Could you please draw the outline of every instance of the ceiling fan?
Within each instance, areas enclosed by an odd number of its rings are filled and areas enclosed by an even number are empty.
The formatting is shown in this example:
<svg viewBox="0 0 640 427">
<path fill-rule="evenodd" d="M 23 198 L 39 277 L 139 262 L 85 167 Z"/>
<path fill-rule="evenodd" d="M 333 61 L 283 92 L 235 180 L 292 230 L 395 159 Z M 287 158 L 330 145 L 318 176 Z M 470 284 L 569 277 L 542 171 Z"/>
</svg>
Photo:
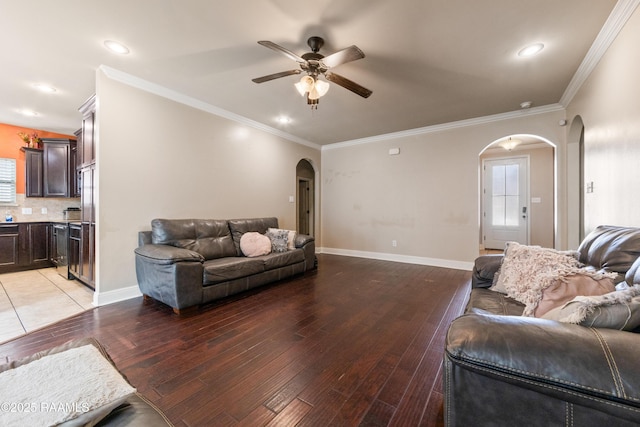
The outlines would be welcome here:
<svg viewBox="0 0 640 427">
<path fill-rule="evenodd" d="M 330 69 L 342 64 L 364 58 L 364 54 L 355 44 L 327 56 L 318 53 L 324 44 L 322 37 L 312 36 L 306 41 L 312 51 L 300 56 L 281 46 L 270 41 L 257 41 L 261 45 L 281 53 L 297 62 L 300 68 L 268 75 L 252 79 L 256 83 L 261 83 L 288 76 L 306 73 L 295 86 L 301 95 L 306 95 L 308 104 L 316 109 L 320 97 L 327 93 L 330 84 L 318 78 L 321 74 L 329 81 L 343 87 L 360 96 L 367 98 L 371 95 L 372 91 L 342 76 L 330 71 Z"/>
</svg>

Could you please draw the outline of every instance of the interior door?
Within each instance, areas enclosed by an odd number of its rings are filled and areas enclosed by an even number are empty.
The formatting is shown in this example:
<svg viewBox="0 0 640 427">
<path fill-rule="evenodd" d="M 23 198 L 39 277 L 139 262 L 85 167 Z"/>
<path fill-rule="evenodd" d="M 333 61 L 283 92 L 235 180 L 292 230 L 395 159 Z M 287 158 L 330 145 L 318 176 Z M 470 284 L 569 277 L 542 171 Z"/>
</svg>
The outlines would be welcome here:
<svg viewBox="0 0 640 427">
<path fill-rule="evenodd" d="M 310 184 L 308 180 L 299 178 L 298 181 L 298 232 L 302 234 L 310 234 Z"/>
<path fill-rule="evenodd" d="M 484 182 L 483 195 L 483 242 L 485 249 L 504 249 L 507 242 L 514 241 L 523 244 L 528 244 L 529 209 L 528 202 L 529 187 L 528 182 L 528 157 L 514 157 L 510 158 L 490 159 L 483 161 Z"/>
</svg>

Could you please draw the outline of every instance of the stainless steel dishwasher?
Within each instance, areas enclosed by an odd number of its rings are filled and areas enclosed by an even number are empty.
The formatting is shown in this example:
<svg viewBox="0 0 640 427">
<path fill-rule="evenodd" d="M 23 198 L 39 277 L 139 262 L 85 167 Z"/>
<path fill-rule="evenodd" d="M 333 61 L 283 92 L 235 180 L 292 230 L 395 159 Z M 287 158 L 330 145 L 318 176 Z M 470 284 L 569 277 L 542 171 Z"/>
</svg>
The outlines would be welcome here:
<svg viewBox="0 0 640 427">
<path fill-rule="evenodd" d="M 53 223 L 53 237 L 55 252 L 53 257 L 53 261 L 56 266 L 57 273 L 67 279 L 73 279 L 69 272 L 68 248 L 69 240 L 68 224 L 64 223 Z"/>
</svg>

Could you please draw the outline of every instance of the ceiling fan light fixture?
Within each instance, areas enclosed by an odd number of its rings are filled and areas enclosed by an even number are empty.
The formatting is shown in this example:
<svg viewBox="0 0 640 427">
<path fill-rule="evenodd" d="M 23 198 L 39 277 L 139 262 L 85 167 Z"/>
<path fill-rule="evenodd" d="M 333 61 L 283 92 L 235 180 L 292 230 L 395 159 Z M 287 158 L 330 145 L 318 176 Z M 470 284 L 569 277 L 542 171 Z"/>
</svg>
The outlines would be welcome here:
<svg viewBox="0 0 640 427">
<path fill-rule="evenodd" d="M 315 82 L 312 76 L 306 75 L 301 78 L 299 82 L 295 84 L 295 86 L 297 90 L 300 94 L 302 96 L 309 92 L 309 93 L 314 89 L 315 83 Z"/>
<path fill-rule="evenodd" d="M 330 87 L 329 83 L 319 79 L 315 81 L 315 89 L 317 90 L 319 97 L 321 97 L 325 95 L 328 91 Z"/>
</svg>

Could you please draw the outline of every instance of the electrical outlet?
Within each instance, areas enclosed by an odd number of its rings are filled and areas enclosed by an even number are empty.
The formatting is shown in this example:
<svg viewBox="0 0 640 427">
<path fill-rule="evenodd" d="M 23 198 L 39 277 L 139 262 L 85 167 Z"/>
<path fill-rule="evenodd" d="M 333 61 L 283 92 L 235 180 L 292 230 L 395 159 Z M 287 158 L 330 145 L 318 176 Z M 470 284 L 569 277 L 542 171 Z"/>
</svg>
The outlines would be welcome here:
<svg viewBox="0 0 640 427">
<path fill-rule="evenodd" d="M 22 214 L 25 215 L 31 215 L 32 213 L 32 208 L 22 208 Z"/>
<path fill-rule="evenodd" d="M 392 240 L 392 247 L 397 247 L 397 242 L 396 240 Z"/>
<path fill-rule="evenodd" d="M 47 208 L 46 207 L 42 207 L 44 208 L 41 208 L 41 214 L 47 214 L 48 212 Z"/>
</svg>

